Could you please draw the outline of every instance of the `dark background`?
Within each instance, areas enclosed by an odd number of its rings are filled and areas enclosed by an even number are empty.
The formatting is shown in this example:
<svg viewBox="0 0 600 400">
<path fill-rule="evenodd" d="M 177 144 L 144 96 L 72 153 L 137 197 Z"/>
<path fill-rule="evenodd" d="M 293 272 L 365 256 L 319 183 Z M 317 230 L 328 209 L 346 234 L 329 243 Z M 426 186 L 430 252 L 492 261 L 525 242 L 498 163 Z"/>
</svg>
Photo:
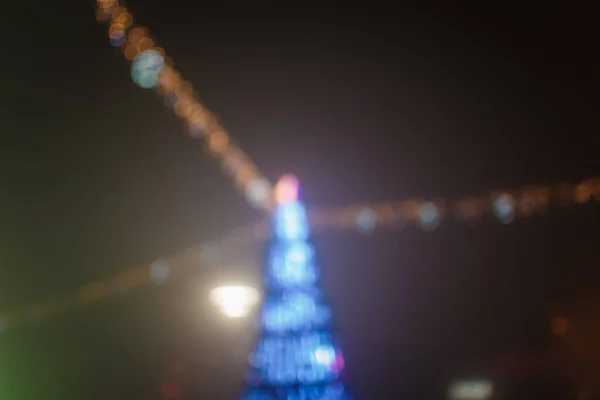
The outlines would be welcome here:
<svg viewBox="0 0 600 400">
<path fill-rule="evenodd" d="M 139 24 L 148 26 L 183 74 L 247 152 L 272 180 L 289 171 L 299 175 L 308 206 L 394 200 L 414 196 L 451 198 L 528 184 L 579 180 L 600 174 L 598 115 L 600 80 L 597 21 L 590 5 L 565 2 L 483 8 L 346 5 L 175 2 L 165 1 L 129 1 L 128 6 Z M 0 305 L 7 310 L 71 292 L 81 285 L 222 234 L 258 218 L 198 144 L 184 135 L 181 125 L 154 92 L 140 89 L 130 80 L 129 65 L 108 42 L 105 27 L 95 22 L 93 1 L 3 3 L 0 68 Z M 365 237 L 352 232 L 326 232 L 315 236 L 324 272 L 324 280 L 344 341 L 350 385 L 359 399 L 441 398 L 447 380 L 480 372 L 488 361 L 504 354 L 540 354 L 553 347 L 570 348 L 551 336 L 550 318 L 593 296 L 599 285 L 599 207 L 593 204 L 555 209 L 548 214 L 504 226 L 490 219 L 474 226 L 448 220 L 433 234 L 414 228 L 384 231 Z M 190 313 L 190 282 L 121 297 L 5 334 L 0 339 L 0 395 L 7 399 L 93 399 L 160 398 L 160 386 L 173 359 L 188 365 L 189 397 L 233 398 L 243 370 L 243 351 L 230 353 L 226 324 L 199 304 L 198 314 Z M 566 383 L 572 391 L 582 386 L 575 377 Z M 201 268 L 192 282 L 204 280 Z"/>
</svg>

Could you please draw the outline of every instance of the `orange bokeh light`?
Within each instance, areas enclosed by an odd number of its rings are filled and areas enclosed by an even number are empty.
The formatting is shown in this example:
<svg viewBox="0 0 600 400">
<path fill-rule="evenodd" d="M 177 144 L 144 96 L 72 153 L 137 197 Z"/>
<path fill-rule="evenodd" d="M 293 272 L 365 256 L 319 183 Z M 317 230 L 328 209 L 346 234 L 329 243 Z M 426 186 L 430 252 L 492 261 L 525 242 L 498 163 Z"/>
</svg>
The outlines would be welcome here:
<svg viewBox="0 0 600 400">
<path fill-rule="evenodd" d="M 137 43 L 137 49 L 139 53 L 149 50 L 153 49 L 154 45 L 154 41 L 151 39 L 147 37 L 142 37 Z"/>
<path fill-rule="evenodd" d="M 147 29 L 143 27 L 136 27 L 130 31 L 128 36 L 128 40 L 131 45 L 137 46 L 137 45 L 141 40 L 147 36 Z"/>
<path fill-rule="evenodd" d="M 119 7 L 115 9 L 114 9 L 113 13 L 112 11 L 111 20 L 114 22 L 118 22 L 117 20 L 121 14 L 128 12 L 127 11 L 127 9 L 123 7 Z"/>
<path fill-rule="evenodd" d="M 176 92 L 181 96 L 192 96 L 194 91 L 193 92 L 193 87 L 191 83 L 188 81 L 183 81 L 179 82 L 176 87 Z"/>
<path fill-rule="evenodd" d="M 181 96 L 177 101 L 175 104 L 174 109 L 175 114 L 179 117 L 184 117 L 187 113 L 188 108 L 192 106 L 194 104 L 193 99 L 188 96 Z"/>
<path fill-rule="evenodd" d="M 128 28 L 132 25 L 133 21 L 133 17 L 129 12 L 128 13 L 126 8 L 120 7 L 112 13 L 112 20 L 113 22 L 122 24 L 126 27 L 124 28 Z"/>
<path fill-rule="evenodd" d="M 256 170 L 254 166 L 250 162 L 246 162 L 239 168 L 235 177 L 238 187 L 242 188 L 246 188 L 252 180 L 256 179 Z"/>
<path fill-rule="evenodd" d="M 186 117 L 191 128 L 195 129 L 199 129 L 201 132 L 205 132 L 210 125 L 211 117 L 210 113 L 199 104 L 195 102 L 195 104 L 188 108 L 187 111 Z"/>
<path fill-rule="evenodd" d="M 98 8 L 109 9 L 117 6 L 118 4 L 117 0 L 97 0 Z"/>
<path fill-rule="evenodd" d="M 558 316 L 560 317 L 555 317 L 552 321 L 552 330 L 554 334 L 558 336 L 562 336 L 565 335 L 568 329 L 569 323 L 568 319 L 566 317 Z"/>
<path fill-rule="evenodd" d="M 582 183 L 576 186 L 573 194 L 573 198 L 574 202 L 581 204 L 585 203 L 590 200 L 590 199 L 592 195 L 592 188 L 588 185 L 586 183 Z"/>
<path fill-rule="evenodd" d="M 110 26 L 109 31 L 109 36 L 112 37 L 115 32 L 123 32 L 125 31 L 125 27 L 123 24 L 119 23 L 114 23 Z"/>
<path fill-rule="evenodd" d="M 209 146 L 210 150 L 216 154 L 221 154 L 226 150 L 229 145 L 229 139 L 223 130 L 219 130 L 212 133 L 209 137 Z"/>
<path fill-rule="evenodd" d="M 418 218 L 419 211 L 422 201 L 416 200 L 407 200 L 402 204 L 401 208 L 401 212 L 404 218 L 408 220 L 414 220 Z"/>
<path fill-rule="evenodd" d="M 129 61 L 133 61 L 135 57 L 136 57 L 138 53 L 136 47 L 137 46 L 129 45 L 125 48 L 124 55 L 124 57 Z"/>
</svg>

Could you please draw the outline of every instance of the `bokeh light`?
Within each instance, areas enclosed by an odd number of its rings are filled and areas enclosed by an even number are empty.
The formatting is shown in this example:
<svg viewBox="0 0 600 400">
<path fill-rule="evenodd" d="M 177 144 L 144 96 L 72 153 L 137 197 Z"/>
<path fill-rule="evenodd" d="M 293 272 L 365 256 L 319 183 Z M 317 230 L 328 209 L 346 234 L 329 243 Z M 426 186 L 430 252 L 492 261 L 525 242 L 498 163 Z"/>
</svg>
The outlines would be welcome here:
<svg viewBox="0 0 600 400">
<path fill-rule="evenodd" d="M 128 12 L 126 8 L 122 7 L 118 7 L 115 11 L 112 12 L 111 18 L 111 22 L 120 24 L 126 29 L 130 28 L 133 23 L 133 16 Z"/>
<path fill-rule="evenodd" d="M 164 57 L 159 53 L 153 50 L 147 50 L 135 57 L 131 70 L 131 74 L 134 81 L 138 86 L 146 89 L 150 89 L 156 86 L 159 81 L 159 75 L 164 67 Z"/>
<path fill-rule="evenodd" d="M 485 400 L 490 399 L 493 394 L 493 386 L 491 382 L 486 380 L 474 380 L 470 381 L 462 381 L 454 383 L 449 387 L 448 395 L 451 400 Z"/>
<path fill-rule="evenodd" d="M 264 178 L 256 178 L 250 182 L 247 186 L 245 190 L 245 194 L 247 199 L 252 206 L 258 207 L 268 203 L 270 199 L 272 190 L 270 182 Z"/>
<path fill-rule="evenodd" d="M 139 43 L 139 41 L 148 36 L 148 32 L 147 28 L 139 26 L 130 30 L 128 34 L 128 39 L 129 43 L 136 47 L 138 43 Z"/>
<path fill-rule="evenodd" d="M 560 316 L 558 316 L 552 319 L 552 331 L 554 334 L 558 336 L 562 336 L 566 334 L 569 326 L 569 321 L 566 317 Z"/>
<path fill-rule="evenodd" d="M 158 261 L 153 263 L 150 267 L 150 275 L 154 283 L 158 285 L 162 285 L 168 282 L 170 273 L 170 269 L 167 264 L 163 262 Z"/>
<path fill-rule="evenodd" d="M 216 154 L 220 154 L 224 152 L 227 148 L 229 144 L 229 139 L 225 132 L 221 130 L 217 130 L 210 135 L 208 139 L 208 144 L 209 148 L 212 152 Z"/>
<path fill-rule="evenodd" d="M 295 176 L 291 175 L 284 175 L 278 182 L 275 188 L 275 200 L 280 204 L 282 204 L 294 201 L 298 199 L 298 195 L 299 187 L 298 182 Z"/>
<path fill-rule="evenodd" d="M 304 207 L 298 202 L 293 202 L 280 205 L 275 212 L 276 215 L 274 225 L 276 235 L 283 240 L 289 241 L 298 240 L 307 240 L 309 233 L 309 228 Z"/>
<path fill-rule="evenodd" d="M 440 209 L 435 203 L 431 202 L 425 202 L 420 205 L 419 210 L 418 217 L 420 226 L 424 229 L 430 231 L 435 230 L 439 226 L 440 222 Z"/>
<path fill-rule="evenodd" d="M 375 212 L 370 208 L 362 208 L 357 214 L 355 220 L 356 229 L 359 233 L 366 234 L 371 234 L 375 230 L 377 222 L 377 216 Z"/>
<path fill-rule="evenodd" d="M 220 308 L 224 315 L 231 318 L 239 318 L 248 315 L 254 306 L 258 304 L 260 300 L 260 293 L 252 287 L 240 285 L 225 285 L 216 288 L 211 291 L 210 296 L 211 301 Z"/>
<path fill-rule="evenodd" d="M 298 384 L 308 385 L 337 380 L 344 367 L 343 356 L 339 352 L 332 336 L 325 332 L 307 332 L 291 336 L 265 337 L 259 342 L 254 353 L 249 358 L 250 364 L 255 368 L 249 374 L 248 381 L 278 386 Z"/>
<path fill-rule="evenodd" d="M 126 39 L 126 35 L 124 29 L 116 29 L 111 32 L 110 31 L 109 37 L 111 45 L 115 47 L 120 47 L 125 43 Z"/>
<path fill-rule="evenodd" d="M 294 287 L 299 288 L 309 286 L 316 284 L 317 276 L 317 270 L 314 257 L 315 253 L 314 248 L 306 242 L 302 241 L 295 241 L 287 243 L 279 243 L 273 246 L 269 255 L 269 273 L 272 281 L 271 284 L 277 287 Z"/>
<path fill-rule="evenodd" d="M 493 209 L 495 214 L 499 220 L 506 224 L 507 224 L 513 221 L 515 217 L 515 199 L 510 195 L 506 193 L 503 193 L 494 198 L 493 203 Z"/>
</svg>

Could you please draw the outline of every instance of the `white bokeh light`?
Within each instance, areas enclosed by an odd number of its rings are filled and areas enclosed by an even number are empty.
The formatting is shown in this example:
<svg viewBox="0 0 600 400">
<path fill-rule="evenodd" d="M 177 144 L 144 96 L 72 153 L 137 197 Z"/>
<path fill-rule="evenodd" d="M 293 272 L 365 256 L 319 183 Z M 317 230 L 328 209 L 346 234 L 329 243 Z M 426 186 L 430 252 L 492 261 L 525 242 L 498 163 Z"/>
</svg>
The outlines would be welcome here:
<svg viewBox="0 0 600 400">
<path fill-rule="evenodd" d="M 449 398 L 452 400 L 485 400 L 490 399 L 493 393 L 493 386 L 491 382 L 487 380 L 473 380 L 469 381 L 461 381 L 453 383 L 449 388 Z"/>
<path fill-rule="evenodd" d="M 256 306 L 260 300 L 260 293 L 252 287 L 240 285 L 224 285 L 216 288 L 211 291 L 210 296 L 211 301 L 222 311 L 224 315 L 230 318 L 239 318 L 248 315 L 255 305 Z"/>
</svg>

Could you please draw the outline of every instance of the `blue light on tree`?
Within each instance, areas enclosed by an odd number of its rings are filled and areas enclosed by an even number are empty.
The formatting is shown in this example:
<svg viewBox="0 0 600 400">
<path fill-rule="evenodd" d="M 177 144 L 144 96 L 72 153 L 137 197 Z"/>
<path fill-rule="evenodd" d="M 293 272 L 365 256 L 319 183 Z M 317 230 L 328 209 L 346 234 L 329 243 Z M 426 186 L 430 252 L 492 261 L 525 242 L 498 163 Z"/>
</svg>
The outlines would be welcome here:
<svg viewBox="0 0 600 400">
<path fill-rule="evenodd" d="M 338 342 L 331 329 L 331 312 L 324 300 L 318 285 L 318 270 L 313 246 L 308 242 L 309 230 L 305 209 L 298 199 L 298 183 L 293 177 L 284 177 L 276 187 L 277 205 L 274 214 L 274 240 L 268 250 L 267 263 L 267 293 L 261 316 L 262 335 L 254 351 L 249 358 L 249 368 L 246 378 L 247 389 L 241 400 L 347 400 L 351 398 L 343 383 L 344 359 Z"/>
<path fill-rule="evenodd" d="M 147 50 L 136 56 L 132 64 L 131 71 L 131 75 L 134 82 L 139 86 L 146 89 L 150 89 L 154 87 L 158 84 L 160 74 L 164 68 L 165 64 L 164 58 L 161 54 L 154 50 Z"/>
<path fill-rule="evenodd" d="M 281 288 L 288 287 L 299 287 L 315 285 L 317 278 L 317 272 L 314 263 L 314 249 L 305 242 L 298 241 L 296 242 L 275 244 L 271 249 L 269 257 L 269 276 L 270 284 Z"/>
</svg>

